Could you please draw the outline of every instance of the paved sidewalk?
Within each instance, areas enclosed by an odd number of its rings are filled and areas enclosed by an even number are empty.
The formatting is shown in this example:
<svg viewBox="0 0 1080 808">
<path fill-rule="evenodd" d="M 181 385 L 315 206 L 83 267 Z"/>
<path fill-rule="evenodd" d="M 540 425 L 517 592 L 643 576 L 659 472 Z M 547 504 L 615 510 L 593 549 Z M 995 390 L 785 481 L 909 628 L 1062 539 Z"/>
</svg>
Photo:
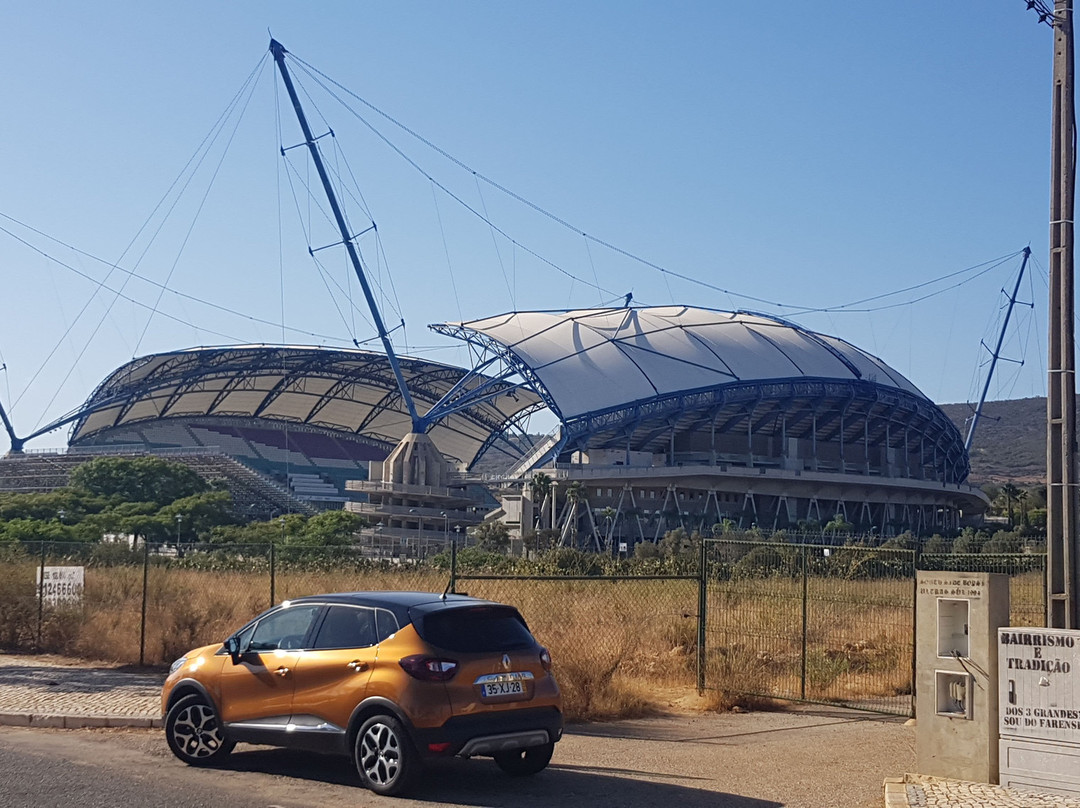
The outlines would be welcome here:
<svg viewBox="0 0 1080 808">
<path fill-rule="evenodd" d="M 46 657 L 0 655 L 0 725 L 72 728 L 95 727 L 148 727 L 161 725 L 160 694 L 165 674 L 133 672 L 129 669 L 104 666 Z"/>
<path fill-rule="evenodd" d="M 1076 798 L 1008 789 L 993 785 L 953 780 L 917 775 L 908 775 L 902 778 L 891 778 L 885 781 L 885 804 L 887 808 L 1080 808 L 1080 799 Z"/>
<path fill-rule="evenodd" d="M 0 655 L 0 725 L 60 728 L 111 727 L 161 727 L 160 692 L 165 675 L 49 657 Z M 1080 798 L 1023 792 L 990 785 L 914 775 L 886 779 L 884 786 L 884 805 L 888 808 L 1080 808 Z"/>
</svg>

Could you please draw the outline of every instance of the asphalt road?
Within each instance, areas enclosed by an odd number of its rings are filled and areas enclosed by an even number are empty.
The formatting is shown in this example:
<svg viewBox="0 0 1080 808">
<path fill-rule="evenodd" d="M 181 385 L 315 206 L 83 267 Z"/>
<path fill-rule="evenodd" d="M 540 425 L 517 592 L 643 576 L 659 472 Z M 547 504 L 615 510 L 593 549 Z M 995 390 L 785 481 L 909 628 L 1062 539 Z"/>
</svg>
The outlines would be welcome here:
<svg viewBox="0 0 1080 808">
<path fill-rule="evenodd" d="M 547 770 L 531 778 L 509 778 L 487 759 L 445 761 L 430 769 L 408 800 L 381 798 L 359 787 L 348 760 L 260 747 L 239 746 L 223 770 L 190 769 L 170 756 L 160 730 L 38 730 L 0 726 L 0 806 L 14 808 L 56 806 L 146 806 L 283 807 L 335 805 L 378 806 L 502 806 L 520 808 L 560 806 L 675 806 L 682 808 L 822 808 L 880 808 L 882 802 L 882 779 L 914 769 L 914 731 L 899 720 L 872 718 L 844 711 L 800 710 L 795 712 L 674 717 L 571 727 Z"/>
</svg>

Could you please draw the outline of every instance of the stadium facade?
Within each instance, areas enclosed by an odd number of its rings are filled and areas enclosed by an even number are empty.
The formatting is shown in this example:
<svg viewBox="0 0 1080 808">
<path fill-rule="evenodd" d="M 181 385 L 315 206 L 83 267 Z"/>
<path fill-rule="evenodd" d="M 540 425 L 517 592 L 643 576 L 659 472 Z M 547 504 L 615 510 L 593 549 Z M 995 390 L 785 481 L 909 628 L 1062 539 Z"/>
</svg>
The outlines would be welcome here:
<svg viewBox="0 0 1080 808">
<path fill-rule="evenodd" d="M 348 507 L 380 521 L 382 539 L 439 542 L 479 521 L 495 500 L 483 500 L 475 470 L 482 458 L 510 471 L 485 481 L 503 500 L 496 514 L 521 534 L 535 528 L 557 529 L 565 542 L 612 548 L 615 542 L 654 540 L 675 526 L 698 530 L 728 519 L 742 527 L 782 528 L 824 524 L 838 514 L 865 532 L 944 532 L 981 518 L 987 497 L 966 483 L 969 468 L 961 434 L 941 410 L 900 373 L 853 345 L 771 317 L 682 306 L 509 313 L 471 321 L 436 324 L 432 330 L 468 342 L 477 358 L 474 371 L 402 356 L 408 389 L 416 401 L 431 408 L 469 388 L 469 403 L 432 423 L 426 438 L 449 463 L 437 486 L 405 486 L 396 491 L 382 476 L 383 461 L 409 436 L 412 425 L 385 354 L 368 351 L 261 345 L 183 350 L 138 358 L 120 367 L 98 386 L 72 423 L 70 448 L 189 449 L 219 451 L 291 486 L 294 492 L 330 508 L 360 494 Z M 559 425 L 526 451 L 519 432 L 529 414 L 547 408 Z M 538 471 L 555 484 L 530 485 Z"/>
<path fill-rule="evenodd" d="M 224 453 L 286 486 L 299 498 L 326 507 L 340 507 L 347 501 L 346 482 L 366 479 L 371 463 L 380 464 L 409 431 L 411 422 L 386 356 L 377 352 L 310 347 L 252 345 L 182 350 L 137 358 L 117 369 L 100 384 L 80 410 L 68 440 L 72 451 L 103 449 L 134 451 L 190 450 Z M 497 395 L 441 420 L 430 431 L 430 439 L 455 468 L 464 469 L 483 452 L 520 456 L 519 444 L 504 437 L 513 421 L 541 405 L 537 398 L 494 381 L 495 392 L 505 389 L 511 395 Z M 433 406 L 469 374 L 463 369 L 403 356 L 399 361 L 414 399 Z M 478 487 L 458 478 L 455 482 L 455 526 L 477 524 L 485 500 Z M 397 522 L 392 527 L 403 531 L 406 525 Z"/>
<path fill-rule="evenodd" d="M 742 527 L 783 528 L 825 524 L 839 515 L 862 531 L 891 535 L 908 529 L 920 534 L 952 530 L 981 517 L 988 503 L 982 492 L 966 484 L 969 466 L 962 436 L 940 409 L 900 373 L 850 343 L 762 315 L 670 306 L 552 312 L 518 312 L 433 327 L 436 331 L 468 341 L 479 351 L 500 357 L 556 415 L 560 423 L 514 471 L 521 476 L 541 467 L 555 482 L 556 494 L 526 491 L 504 499 L 505 518 L 523 529 L 545 523 L 566 536 L 585 532 L 596 545 L 655 539 L 675 526 L 698 530 L 728 519 Z M 558 488 L 575 490 L 570 502 L 559 502 Z"/>
</svg>

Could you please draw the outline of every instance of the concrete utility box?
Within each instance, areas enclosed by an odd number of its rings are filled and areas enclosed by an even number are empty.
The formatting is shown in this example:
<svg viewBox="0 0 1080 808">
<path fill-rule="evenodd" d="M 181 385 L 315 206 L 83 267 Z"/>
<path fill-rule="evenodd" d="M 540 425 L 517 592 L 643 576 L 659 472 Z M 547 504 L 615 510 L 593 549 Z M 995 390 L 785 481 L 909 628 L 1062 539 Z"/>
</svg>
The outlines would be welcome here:
<svg viewBox="0 0 1080 808">
<path fill-rule="evenodd" d="M 1080 795 L 1080 631 L 1021 627 L 1009 627 L 998 631 L 1001 784 L 1009 787 L 1034 789 L 1059 794 Z"/>
<path fill-rule="evenodd" d="M 1006 575 L 990 573 L 921 572 L 917 572 L 916 626 L 916 740 L 917 769 L 921 774 L 995 784 L 998 778 L 998 706 L 997 689 L 998 651 L 997 630 L 1009 622 L 1009 581 Z"/>
</svg>

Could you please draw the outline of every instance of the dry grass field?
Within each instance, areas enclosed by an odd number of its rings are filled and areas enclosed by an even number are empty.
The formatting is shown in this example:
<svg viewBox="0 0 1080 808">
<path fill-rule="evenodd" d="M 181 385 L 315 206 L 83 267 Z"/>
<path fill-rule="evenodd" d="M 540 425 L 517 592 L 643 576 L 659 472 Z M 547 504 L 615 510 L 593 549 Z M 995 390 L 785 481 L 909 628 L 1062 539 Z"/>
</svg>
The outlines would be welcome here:
<svg viewBox="0 0 1080 808">
<path fill-rule="evenodd" d="M 760 702 L 770 697 L 842 702 L 902 713 L 912 684 L 912 580 L 808 578 L 806 588 L 805 642 L 803 628 L 804 591 L 801 579 L 781 575 L 710 582 L 707 588 L 705 677 L 712 707 Z M 538 639 L 550 648 L 571 721 L 646 715 L 671 701 L 671 693 L 693 694 L 697 684 L 698 644 L 698 583 L 694 580 L 551 580 L 461 579 L 456 590 L 518 606 Z M 36 650 L 121 663 L 137 663 L 141 657 L 146 664 L 165 664 L 192 647 L 217 641 L 271 604 L 268 568 L 203 570 L 154 563 L 148 570 L 145 635 L 141 630 L 143 571 L 142 566 L 87 566 L 82 606 L 44 608 L 38 647 L 38 605 L 35 595 L 36 563 L 29 558 L 0 561 L 0 648 L 28 651 Z M 448 572 L 430 567 L 391 566 L 358 570 L 278 564 L 274 589 L 276 601 L 322 592 L 367 589 L 401 589 L 442 592 L 448 583 Z M 1032 625 L 1041 621 L 1042 574 L 1027 573 L 1013 577 L 1013 624 Z"/>
</svg>

